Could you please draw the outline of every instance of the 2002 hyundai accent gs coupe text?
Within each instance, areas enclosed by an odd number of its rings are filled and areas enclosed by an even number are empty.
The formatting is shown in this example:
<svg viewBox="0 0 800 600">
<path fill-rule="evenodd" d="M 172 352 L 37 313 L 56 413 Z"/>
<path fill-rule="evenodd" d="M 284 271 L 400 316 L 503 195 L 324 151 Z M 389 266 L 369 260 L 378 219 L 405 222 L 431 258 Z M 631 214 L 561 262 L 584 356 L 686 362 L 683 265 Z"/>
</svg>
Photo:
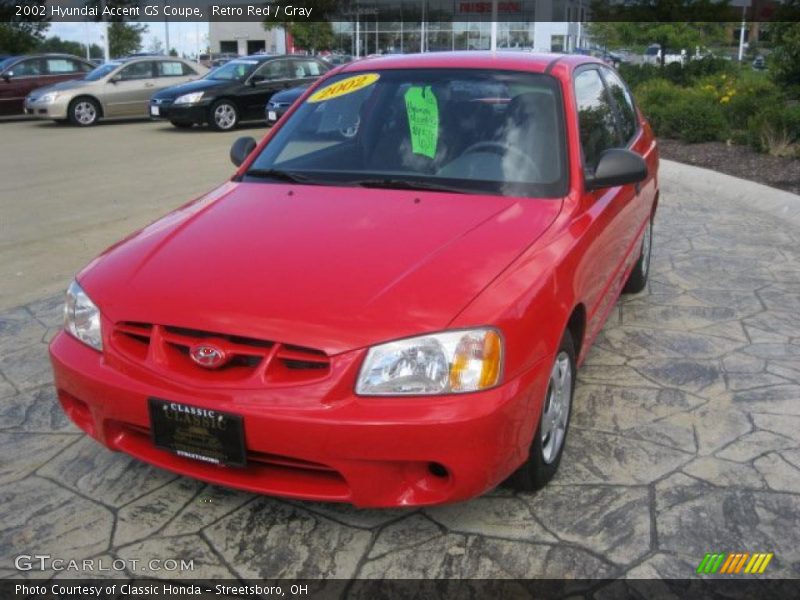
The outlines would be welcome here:
<svg viewBox="0 0 800 600">
<path fill-rule="evenodd" d="M 65 326 L 50 345 L 59 400 L 73 421 L 103 444 L 160 467 L 211 482 L 267 494 L 371 506 L 423 505 L 464 500 L 506 481 L 525 491 L 542 487 L 557 471 L 568 428 L 576 371 L 621 291 L 641 291 L 648 276 L 652 223 L 658 199 L 658 155 L 653 133 L 615 71 L 590 57 L 472 52 L 363 59 L 336 69 L 310 88 L 260 144 L 247 137 L 236 141 L 230 155 L 239 168 L 232 180 L 113 246 L 82 271 L 68 289 Z"/>
</svg>

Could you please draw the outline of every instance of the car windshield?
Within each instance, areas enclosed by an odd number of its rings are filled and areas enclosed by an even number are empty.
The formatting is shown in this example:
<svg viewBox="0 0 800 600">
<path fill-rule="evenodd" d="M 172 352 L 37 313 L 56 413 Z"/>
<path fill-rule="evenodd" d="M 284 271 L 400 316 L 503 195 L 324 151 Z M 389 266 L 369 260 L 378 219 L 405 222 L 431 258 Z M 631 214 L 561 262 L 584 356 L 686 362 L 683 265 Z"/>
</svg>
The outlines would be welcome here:
<svg viewBox="0 0 800 600">
<path fill-rule="evenodd" d="M 245 79 L 260 65 L 259 61 L 251 60 L 233 60 L 210 72 L 206 77 L 207 79 L 220 80 L 240 81 Z"/>
<path fill-rule="evenodd" d="M 95 81 L 103 78 L 123 64 L 119 62 L 110 62 L 101 65 L 90 72 L 86 75 L 85 80 L 91 81 Z"/>
<path fill-rule="evenodd" d="M 340 185 L 497 194 L 510 196 L 561 197 L 566 191 L 566 159 L 562 103 L 558 81 L 549 75 L 522 72 L 469 69 L 404 69 L 340 74 L 329 79 L 306 100 L 278 130 L 245 174 L 244 181 L 295 181 L 311 184 Z"/>
</svg>

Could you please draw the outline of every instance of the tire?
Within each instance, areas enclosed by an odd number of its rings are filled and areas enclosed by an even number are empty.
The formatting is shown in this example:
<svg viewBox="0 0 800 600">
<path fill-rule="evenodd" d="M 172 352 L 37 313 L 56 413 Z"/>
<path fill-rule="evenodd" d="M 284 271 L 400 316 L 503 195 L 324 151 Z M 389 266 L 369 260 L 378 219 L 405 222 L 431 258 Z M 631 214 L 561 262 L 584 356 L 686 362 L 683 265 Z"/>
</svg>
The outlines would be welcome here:
<svg viewBox="0 0 800 600">
<path fill-rule="evenodd" d="M 519 491 L 531 492 L 541 489 L 553 478 L 558 469 L 567 437 L 576 377 L 576 360 L 573 339 L 568 330 L 561 341 L 552 367 L 547 391 L 542 406 L 542 411 L 527 459 L 506 482 L 508 486 Z"/>
<path fill-rule="evenodd" d="M 646 286 L 650 269 L 650 264 L 652 249 L 652 218 L 648 220 L 643 239 L 639 257 L 621 293 L 632 294 L 638 293 L 644 290 Z"/>
<path fill-rule="evenodd" d="M 94 99 L 87 97 L 80 97 L 73 100 L 70 104 L 68 110 L 68 117 L 71 124 L 78 126 L 85 127 L 95 125 L 99 119 L 101 114 L 101 109 L 99 103 Z"/>
<path fill-rule="evenodd" d="M 238 123 L 239 119 L 239 115 L 237 107 L 230 101 L 226 100 L 221 100 L 214 103 L 209 110 L 209 124 L 211 128 L 217 131 L 230 131 L 234 129 Z"/>
<path fill-rule="evenodd" d="M 181 129 L 189 129 L 193 127 L 194 123 L 190 122 L 172 121 L 169 122 L 175 127 Z"/>
</svg>

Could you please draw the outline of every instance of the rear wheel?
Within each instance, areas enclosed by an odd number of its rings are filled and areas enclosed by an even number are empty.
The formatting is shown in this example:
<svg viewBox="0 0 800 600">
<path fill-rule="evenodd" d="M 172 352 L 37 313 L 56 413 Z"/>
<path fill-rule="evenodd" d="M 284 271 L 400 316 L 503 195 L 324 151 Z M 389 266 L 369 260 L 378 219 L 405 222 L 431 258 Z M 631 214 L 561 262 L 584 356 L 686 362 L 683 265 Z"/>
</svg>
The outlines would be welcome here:
<svg viewBox="0 0 800 600">
<path fill-rule="evenodd" d="M 238 109 L 233 103 L 227 100 L 220 100 L 211 106 L 209 118 L 209 123 L 212 128 L 218 131 L 228 131 L 235 128 L 239 119 Z"/>
<path fill-rule="evenodd" d="M 568 429 L 575 383 L 576 363 L 574 345 L 571 334 L 567 331 L 561 341 L 551 370 L 547 389 L 538 426 L 532 442 L 528 459 L 507 481 L 508 486 L 521 491 L 535 491 L 545 486 L 553 477 L 557 471 L 562 456 Z"/>
<path fill-rule="evenodd" d="M 82 97 L 74 100 L 69 104 L 68 115 L 69 121 L 73 124 L 79 126 L 91 126 L 96 124 L 100 116 L 100 106 L 94 99 L 86 97 Z"/>
<path fill-rule="evenodd" d="M 623 293 L 639 293 L 645 289 L 647 282 L 649 273 L 652 248 L 652 219 L 649 219 L 646 226 L 643 237 L 640 252 L 640 256 L 629 277 L 623 289 Z"/>
</svg>

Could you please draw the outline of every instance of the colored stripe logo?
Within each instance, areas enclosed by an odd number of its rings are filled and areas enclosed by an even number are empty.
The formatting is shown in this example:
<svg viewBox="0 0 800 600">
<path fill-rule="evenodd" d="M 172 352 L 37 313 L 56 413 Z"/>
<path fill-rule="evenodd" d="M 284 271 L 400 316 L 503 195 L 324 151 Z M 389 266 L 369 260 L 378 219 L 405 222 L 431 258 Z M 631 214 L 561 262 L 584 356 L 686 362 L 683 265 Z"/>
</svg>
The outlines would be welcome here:
<svg viewBox="0 0 800 600">
<path fill-rule="evenodd" d="M 751 553 L 707 553 L 695 571 L 699 574 L 763 574 L 767 566 L 773 557 L 774 553 Z"/>
</svg>

